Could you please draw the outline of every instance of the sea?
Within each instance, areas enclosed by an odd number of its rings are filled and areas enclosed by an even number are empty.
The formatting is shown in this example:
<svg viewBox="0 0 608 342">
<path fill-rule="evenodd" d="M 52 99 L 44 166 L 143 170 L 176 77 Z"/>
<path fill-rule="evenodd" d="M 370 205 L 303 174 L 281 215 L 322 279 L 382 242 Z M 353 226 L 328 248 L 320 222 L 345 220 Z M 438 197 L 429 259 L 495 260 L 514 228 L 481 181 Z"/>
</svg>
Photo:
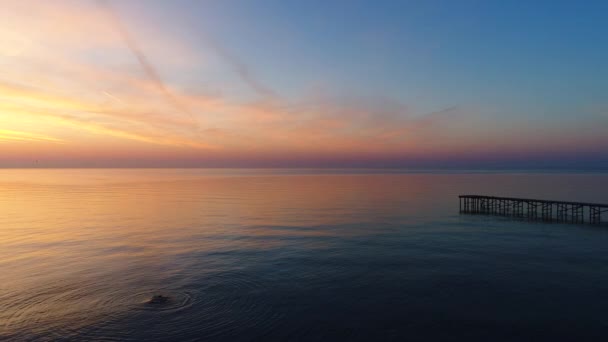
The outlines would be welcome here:
<svg viewBox="0 0 608 342">
<path fill-rule="evenodd" d="M 607 341 L 608 333 L 608 227 L 602 225 L 547 223 L 493 216 L 460 214 L 458 194 L 471 194 L 608 203 L 608 173 L 521 171 L 436 171 L 341 169 L 5 169 L 0 170 L 0 340 L 7 341 Z"/>
</svg>

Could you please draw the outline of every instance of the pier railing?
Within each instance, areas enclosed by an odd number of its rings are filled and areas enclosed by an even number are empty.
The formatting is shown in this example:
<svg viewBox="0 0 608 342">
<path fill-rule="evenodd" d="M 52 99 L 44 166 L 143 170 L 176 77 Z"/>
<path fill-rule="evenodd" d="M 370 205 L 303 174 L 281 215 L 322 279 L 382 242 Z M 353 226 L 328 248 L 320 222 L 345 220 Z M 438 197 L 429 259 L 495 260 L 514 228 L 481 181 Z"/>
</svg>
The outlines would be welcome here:
<svg viewBox="0 0 608 342">
<path fill-rule="evenodd" d="M 602 214 L 605 213 L 608 217 L 608 204 L 585 203 L 579 202 L 555 201 L 519 198 L 473 195 L 459 195 L 460 208 L 460 212 L 468 214 L 480 214 L 519 217 L 534 220 L 538 220 L 554 222 L 589 223 L 596 224 L 607 223 L 602 221 Z"/>
</svg>

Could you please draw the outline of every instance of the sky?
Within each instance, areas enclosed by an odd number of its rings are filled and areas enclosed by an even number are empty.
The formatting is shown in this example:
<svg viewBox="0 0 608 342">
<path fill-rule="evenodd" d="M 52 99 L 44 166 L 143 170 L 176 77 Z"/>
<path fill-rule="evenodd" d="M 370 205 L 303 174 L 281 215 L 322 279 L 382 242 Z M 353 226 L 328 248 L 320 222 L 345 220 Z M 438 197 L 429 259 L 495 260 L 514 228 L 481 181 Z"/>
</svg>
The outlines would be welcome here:
<svg viewBox="0 0 608 342">
<path fill-rule="evenodd" d="M 0 167 L 352 167 L 608 169 L 608 23 L 605 19 L 608 3 L 604 1 L 315 1 L 270 0 L 188 1 L 85 0 L 63 1 L 0 0 Z"/>
</svg>

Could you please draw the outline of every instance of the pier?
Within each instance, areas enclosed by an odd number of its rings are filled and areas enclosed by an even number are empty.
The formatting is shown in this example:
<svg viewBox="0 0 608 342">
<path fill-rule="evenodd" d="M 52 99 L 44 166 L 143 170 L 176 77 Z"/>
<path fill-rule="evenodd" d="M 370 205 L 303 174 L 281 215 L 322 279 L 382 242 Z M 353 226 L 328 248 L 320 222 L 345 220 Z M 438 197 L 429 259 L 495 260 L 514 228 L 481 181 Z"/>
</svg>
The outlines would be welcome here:
<svg viewBox="0 0 608 342">
<path fill-rule="evenodd" d="M 587 203 L 517 198 L 474 195 L 459 195 L 460 212 L 468 214 L 482 214 L 515 217 L 548 222 L 586 223 L 597 224 L 608 223 L 608 204 Z M 602 221 L 602 213 L 606 213 L 606 221 Z"/>
</svg>

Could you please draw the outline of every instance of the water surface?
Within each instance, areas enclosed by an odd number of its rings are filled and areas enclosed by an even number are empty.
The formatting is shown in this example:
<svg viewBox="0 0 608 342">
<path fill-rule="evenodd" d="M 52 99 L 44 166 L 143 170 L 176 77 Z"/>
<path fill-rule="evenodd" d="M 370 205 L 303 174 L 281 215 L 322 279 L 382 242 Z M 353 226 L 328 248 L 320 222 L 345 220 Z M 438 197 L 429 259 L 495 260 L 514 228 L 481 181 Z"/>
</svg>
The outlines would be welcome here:
<svg viewBox="0 0 608 342">
<path fill-rule="evenodd" d="M 608 302 L 608 229 L 584 225 L 535 223 L 492 217 L 459 215 L 457 194 L 466 193 L 608 203 L 607 174 L 479 173 L 413 173 L 360 170 L 82 170 L 0 170 L 0 339 L 13 340 L 328 340 L 477 340 L 481 341 L 600 340 L 608 336 L 608 323 L 604 316 Z M 146 302 L 155 295 L 166 295 L 170 301 L 156 306 Z"/>
</svg>

